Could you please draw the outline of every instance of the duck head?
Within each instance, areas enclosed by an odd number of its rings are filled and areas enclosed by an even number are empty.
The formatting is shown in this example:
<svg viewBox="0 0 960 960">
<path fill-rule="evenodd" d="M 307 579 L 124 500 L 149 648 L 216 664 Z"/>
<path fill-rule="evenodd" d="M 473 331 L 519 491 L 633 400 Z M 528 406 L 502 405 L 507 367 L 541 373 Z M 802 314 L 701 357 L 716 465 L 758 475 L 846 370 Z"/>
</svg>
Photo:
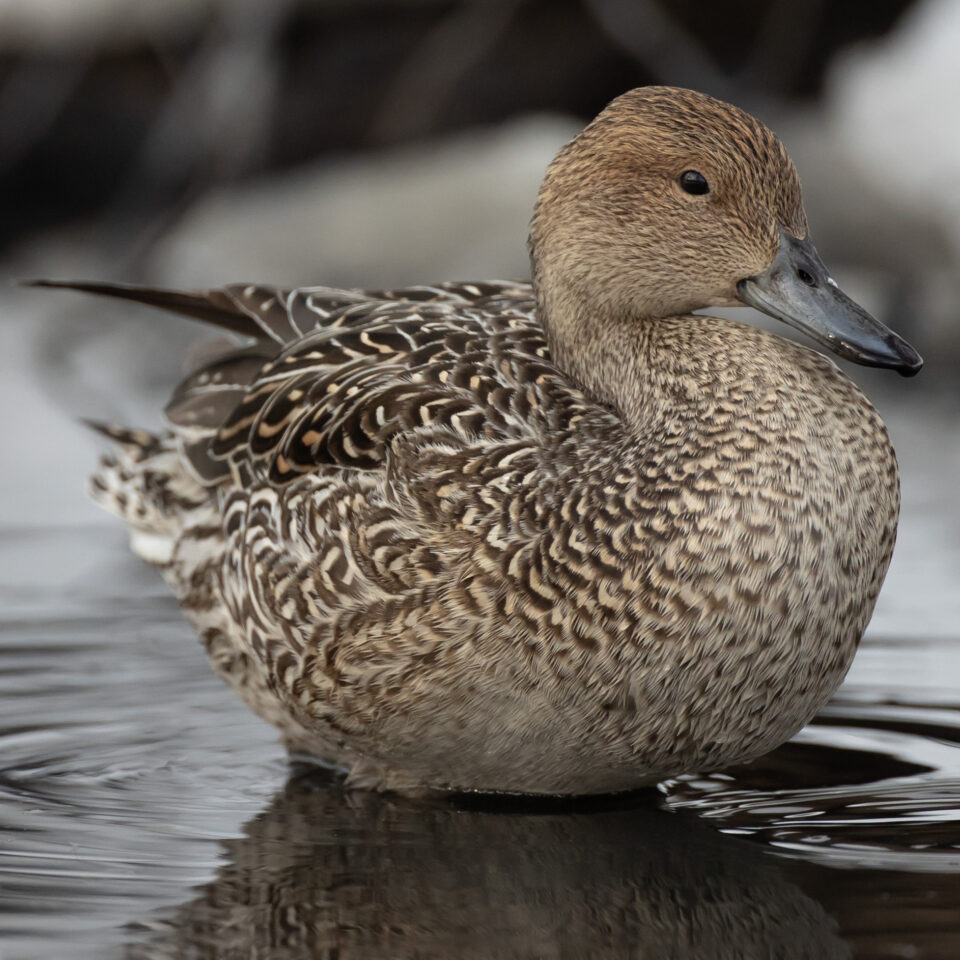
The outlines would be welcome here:
<svg viewBox="0 0 960 960">
<path fill-rule="evenodd" d="M 748 304 L 798 329 L 832 352 L 859 364 L 891 368 L 910 376 L 922 368 L 922 358 L 906 341 L 869 314 L 839 289 L 809 238 L 798 175 L 781 142 L 768 128 L 738 108 L 692 90 L 645 86 L 618 97 L 557 156 L 545 175 L 531 225 L 530 249 L 539 308 L 552 347 L 562 356 L 569 355 L 571 329 L 616 316 L 622 320 L 683 315 L 704 307 Z"/>
</svg>

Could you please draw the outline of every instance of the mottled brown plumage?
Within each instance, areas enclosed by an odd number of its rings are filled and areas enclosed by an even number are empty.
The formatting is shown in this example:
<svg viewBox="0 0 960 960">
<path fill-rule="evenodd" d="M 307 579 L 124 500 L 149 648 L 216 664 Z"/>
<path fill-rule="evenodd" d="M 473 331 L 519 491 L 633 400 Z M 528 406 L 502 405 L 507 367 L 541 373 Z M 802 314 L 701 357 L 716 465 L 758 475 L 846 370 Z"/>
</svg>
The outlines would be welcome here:
<svg viewBox="0 0 960 960">
<path fill-rule="evenodd" d="M 118 431 L 120 450 L 93 481 L 95 496 L 130 525 L 135 549 L 158 564 L 205 643 L 215 668 L 253 710 L 280 728 L 290 748 L 344 766 L 356 785 L 407 790 L 446 788 L 556 793 L 616 791 L 756 757 L 798 731 L 840 684 L 868 621 L 893 549 L 898 508 L 898 467 L 883 423 L 859 389 L 823 355 L 736 322 L 689 314 L 698 307 L 739 302 L 738 282 L 768 269 L 784 236 L 806 236 L 799 181 L 782 145 L 768 129 L 733 107 L 689 91 L 645 87 L 619 98 L 560 154 L 546 175 L 530 232 L 534 284 L 448 284 L 381 293 L 251 287 L 176 296 L 167 305 L 253 337 L 253 343 L 194 372 L 177 390 L 167 410 L 172 432 L 160 439 Z M 709 195 L 688 196 L 677 180 L 689 168 L 706 175 Z M 126 289 L 120 295 L 164 305 L 163 293 Z"/>
</svg>

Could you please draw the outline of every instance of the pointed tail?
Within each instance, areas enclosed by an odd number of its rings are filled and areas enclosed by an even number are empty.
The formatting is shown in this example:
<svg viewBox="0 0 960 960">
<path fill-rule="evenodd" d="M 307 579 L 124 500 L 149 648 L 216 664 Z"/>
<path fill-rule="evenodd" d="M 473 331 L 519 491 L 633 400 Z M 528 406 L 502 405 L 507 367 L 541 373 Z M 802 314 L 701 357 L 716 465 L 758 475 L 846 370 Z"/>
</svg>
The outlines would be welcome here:
<svg viewBox="0 0 960 960">
<path fill-rule="evenodd" d="M 71 290 L 135 302 L 212 324 L 238 334 L 259 339 L 279 339 L 268 328 L 262 319 L 258 319 L 250 308 L 244 309 L 234 288 L 215 290 L 185 292 L 130 285 L 99 282 L 35 279 L 20 282 L 24 286 Z"/>
</svg>

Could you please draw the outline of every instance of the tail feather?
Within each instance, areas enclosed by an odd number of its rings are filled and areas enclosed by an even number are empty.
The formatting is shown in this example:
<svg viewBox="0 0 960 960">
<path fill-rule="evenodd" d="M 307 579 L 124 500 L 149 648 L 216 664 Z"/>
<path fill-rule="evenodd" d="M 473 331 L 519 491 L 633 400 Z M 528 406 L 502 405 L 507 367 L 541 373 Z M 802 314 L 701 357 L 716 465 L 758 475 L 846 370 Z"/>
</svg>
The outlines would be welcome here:
<svg viewBox="0 0 960 960">
<path fill-rule="evenodd" d="M 243 298 L 235 288 L 186 292 L 130 285 L 99 282 L 36 279 L 21 281 L 23 286 L 72 290 L 135 302 L 212 324 L 237 334 L 258 339 L 278 339 L 267 323 L 242 303 Z"/>
<path fill-rule="evenodd" d="M 148 561 L 161 566 L 170 562 L 176 542 L 182 531 L 186 514 L 210 504 L 209 492 L 184 470 L 175 438 L 170 435 L 155 435 L 145 431 L 87 421 L 87 425 L 114 443 L 114 450 L 101 458 L 97 471 L 89 480 L 88 491 L 96 503 L 125 522 L 129 530 L 133 550 Z"/>
<path fill-rule="evenodd" d="M 122 449 L 128 457 L 135 461 L 143 460 L 158 450 L 162 443 L 162 437 L 139 429 L 129 428 L 114 424 L 110 424 L 88 418 L 81 418 L 80 422 L 90 429 L 104 437 Z"/>
</svg>

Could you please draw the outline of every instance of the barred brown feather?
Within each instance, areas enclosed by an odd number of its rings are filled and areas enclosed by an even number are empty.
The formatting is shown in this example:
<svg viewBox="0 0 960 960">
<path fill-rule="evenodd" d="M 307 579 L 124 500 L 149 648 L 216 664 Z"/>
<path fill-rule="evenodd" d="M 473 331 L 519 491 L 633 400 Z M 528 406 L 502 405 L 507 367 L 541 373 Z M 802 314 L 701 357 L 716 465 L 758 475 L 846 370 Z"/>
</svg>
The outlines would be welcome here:
<svg viewBox="0 0 960 960">
<path fill-rule="evenodd" d="M 107 432 L 121 447 L 94 482 L 99 500 L 126 519 L 137 550 L 159 565 L 221 674 L 252 709 L 281 729 L 289 747 L 345 766 L 353 784 L 407 790 L 429 787 L 565 793 L 613 791 L 757 756 L 793 734 L 839 685 L 871 613 L 893 548 L 899 500 L 896 461 L 883 424 L 870 403 L 828 359 L 764 332 L 688 310 L 729 299 L 743 264 L 769 265 L 781 230 L 806 228 L 796 174 L 774 135 L 738 110 L 691 92 L 652 88 L 623 97 L 562 152 L 544 181 L 531 235 L 535 283 L 454 283 L 376 292 L 241 286 L 194 294 L 78 285 L 206 319 L 254 341 L 202 365 L 181 383 L 166 410 L 171 432 L 155 439 Z M 730 185 L 729 199 L 671 218 L 677 201 L 662 172 L 706 168 L 715 183 Z"/>
</svg>

